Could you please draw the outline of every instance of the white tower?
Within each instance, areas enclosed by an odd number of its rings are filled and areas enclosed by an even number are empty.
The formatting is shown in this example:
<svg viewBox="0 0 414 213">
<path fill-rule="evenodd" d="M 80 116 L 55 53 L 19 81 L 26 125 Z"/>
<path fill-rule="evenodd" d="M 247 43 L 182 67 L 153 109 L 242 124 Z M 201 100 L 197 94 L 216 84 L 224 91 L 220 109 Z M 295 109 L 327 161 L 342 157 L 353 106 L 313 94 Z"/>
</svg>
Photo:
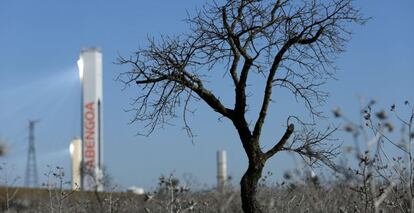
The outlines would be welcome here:
<svg viewBox="0 0 414 213">
<path fill-rule="evenodd" d="M 219 191 L 223 191 L 224 189 L 225 184 L 227 180 L 227 162 L 226 151 L 222 150 L 221 150 L 217 152 L 217 188 Z"/>
<path fill-rule="evenodd" d="M 76 138 L 71 141 L 70 148 L 72 172 L 72 189 L 75 190 L 79 190 L 81 185 L 81 173 L 82 153 L 82 144 L 80 139 Z"/>
<path fill-rule="evenodd" d="M 82 129 L 81 133 L 82 147 L 82 169 L 81 189 L 89 191 L 103 191 L 102 178 L 103 143 L 102 136 L 102 55 L 100 49 L 94 48 L 84 48 L 81 52 L 78 64 L 82 87 Z"/>
</svg>

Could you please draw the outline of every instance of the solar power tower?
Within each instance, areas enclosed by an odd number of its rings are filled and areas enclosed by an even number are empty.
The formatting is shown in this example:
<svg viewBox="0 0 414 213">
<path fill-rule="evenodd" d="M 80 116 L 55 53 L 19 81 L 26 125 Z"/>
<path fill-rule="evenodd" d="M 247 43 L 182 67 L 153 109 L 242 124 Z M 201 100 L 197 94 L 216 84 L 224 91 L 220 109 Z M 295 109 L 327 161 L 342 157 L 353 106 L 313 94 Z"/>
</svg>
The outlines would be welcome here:
<svg viewBox="0 0 414 213">
<path fill-rule="evenodd" d="M 102 177 L 103 179 L 102 167 L 103 159 L 102 120 L 102 54 L 100 49 L 96 48 L 84 48 L 81 52 L 80 57 L 78 61 L 78 65 L 82 88 L 82 95 L 81 100 L 82 106 L 81 110 L 82 114 L 81 123 L 82 156 L 81 169 L 81 189 L 87 191 L 103 191 Z"/>
<path fill-rule="evenodd" d="M 38 178 L 37 167 L 35 149 L 35 136 L 34 134 L 35 124 L 39 122 L 36 120 L 30 120 L 29 123 L 29 141 L 28 152 L 26 169 L 25 178 L 25 186 L 28 187 L 38 187 Z"/>
</svg>

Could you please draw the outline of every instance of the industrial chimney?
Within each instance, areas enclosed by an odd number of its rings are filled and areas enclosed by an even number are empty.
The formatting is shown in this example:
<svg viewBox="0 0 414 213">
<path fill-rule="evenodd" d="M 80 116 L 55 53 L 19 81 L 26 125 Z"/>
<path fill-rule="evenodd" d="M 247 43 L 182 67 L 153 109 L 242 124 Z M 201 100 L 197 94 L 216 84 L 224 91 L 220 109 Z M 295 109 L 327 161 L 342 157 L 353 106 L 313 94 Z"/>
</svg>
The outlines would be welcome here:
<svg viewBox="0 0 414 213">
<path fill-rule="evenodd" d="M 217 189 L 222 192 L 224 189 L 225 184 L 227 180 L 227 162 L 226 151 L 222 150 L 221 150 L 217 152 Z"/>
</svg>

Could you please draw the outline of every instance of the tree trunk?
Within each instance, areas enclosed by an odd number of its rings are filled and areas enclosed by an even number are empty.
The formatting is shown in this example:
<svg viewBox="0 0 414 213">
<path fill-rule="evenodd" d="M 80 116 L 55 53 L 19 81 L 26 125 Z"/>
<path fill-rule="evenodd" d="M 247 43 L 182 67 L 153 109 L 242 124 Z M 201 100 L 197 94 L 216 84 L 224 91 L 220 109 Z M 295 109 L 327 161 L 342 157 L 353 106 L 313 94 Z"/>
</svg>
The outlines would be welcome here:
<svg viewBox="0 0 414 213">
<path fill-rule="evenodd" d="M 256 198 L 258 182 L 261 177 L 263 168 L 264 167 L 264 163 L 259 162 L 255 162 L 249 161 L 249 166 L 247 170 L 243 176 L 240 183 L 241 187 L 241 191 L 242 207 L 244 213 L 261 213 L 262 211 L 258 202 Z"/>
</svg>

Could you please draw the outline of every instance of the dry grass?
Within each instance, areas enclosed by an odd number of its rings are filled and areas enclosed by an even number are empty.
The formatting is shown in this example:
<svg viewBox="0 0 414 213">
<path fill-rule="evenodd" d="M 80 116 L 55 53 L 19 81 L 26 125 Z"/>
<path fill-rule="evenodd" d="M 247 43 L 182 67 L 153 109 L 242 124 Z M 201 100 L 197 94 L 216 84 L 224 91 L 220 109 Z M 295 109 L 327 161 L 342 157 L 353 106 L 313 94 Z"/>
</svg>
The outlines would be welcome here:
<svg viewBox="0 0 414 213">
<path fill-rule="evenodd" d="M 145 195 L 137 195 L 129 193 L 111 192 L 100 193 L 88 192 L 74 192 L 63 202 L 61 211 L 57 208 L 50 208 L 50 204 L 49 189 L 8 188 L 9 191 L 17 191 L 16 195 L 10 202 L 9 212 L 109 212 L 159 212 L 159 213 L 170 212 L 241 212 L 241 204 L 238 190 L 229 187 L 225 192 L 220 193 L 215 190 L 210 190 L 194 192 L 186 191 L 179 191 L 174 188 L 167 189 L 162 187 L 156 193 Z M 309 182 L 299 184 L 289 183 L 289 184 L 261 187 L 259 195 L 259 199 L 266 213 L 267 212 L 373 212 L 373 209 L 365 210 L 365 204 L 358 192 L 354 190 L 345 182 L 327 183 L 322 186 L 309 181 Z M 398 195 L 398 191 L 393 191 L 386 199 L 380 207 L 380 209 L 386 212 L 403 212 L 408 209 L 401 209 L 401 206 L 392 204 L 407 199 Z M 0 188 L 0 203 L 3 211 L 7 212 L 6 206 L 4 201 L 6 188 Z M 55 196 L 62 191 L 53 189 L 52 194 Z M 64 191 L 65 194 L 71 191 Z"/>
</svg>

